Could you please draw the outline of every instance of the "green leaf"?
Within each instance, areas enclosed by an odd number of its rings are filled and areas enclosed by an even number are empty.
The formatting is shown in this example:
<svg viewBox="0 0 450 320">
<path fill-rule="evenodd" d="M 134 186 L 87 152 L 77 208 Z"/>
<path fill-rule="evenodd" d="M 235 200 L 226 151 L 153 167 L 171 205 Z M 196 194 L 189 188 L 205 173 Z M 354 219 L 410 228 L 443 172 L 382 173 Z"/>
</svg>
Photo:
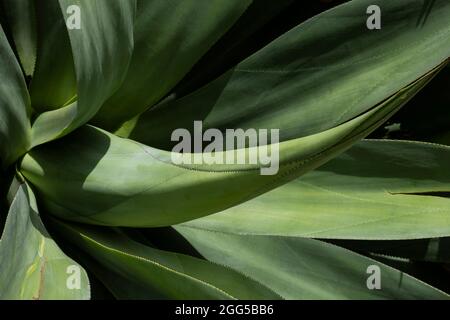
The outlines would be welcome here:
<svg viewBox="0 0 450 320">
<path fill-rule="evenodd" d="M 381 263 L 339 247 L 316 240 L 288 237 L 241 235 L 235 235 L 196 229 L 189 227 L 176 226 L 176 230 L 180 232 L 200 254 L 210 261 L 222 263 L 264 284 L 286 299 L 449 299 L 448 295 L 408 275 Z M 368 279 L 371 274 L 367 272 L 369 266 L 375 265 L 380 268 L 381 289 L 369 290 L 367 286 Z"/>
<path fill-rule="evenodd" d="M 348 2 L 316 16 L 288 32 L 245 60 L 216 80 L 183 98 L 174 97 L 125 124 L 117 134 L 155 147 L 167 149 L 171 147 L 170 136 L 175 128 L 192 128 L 194 120 L 204 120 L 204 128 L 282 128 L 281 135 L 282 141 L 313 134 L 335 127 L 365 112 L 415 81 L 450 57 L 450 47 L 447 40 L 450 36 L 450 3 L 446 0 L 436 0 L 425 22 L 418 27 L 417 22 L 423 14 L 423 0 L 378 1 L 368 0 L 357 0 Z M 378 4 L 382 11 L 382 28 L 378 30 L 368 30 L 366 25 L 368 5 Z"/>
<path fill-rule="evenodd" d="M 253 1 L 234 24 L 202 57 L 170 93 L 170 97 L 174 95 L 178 98 L 190 93 L 216 78 L 244 59 L 264 46 L 271 41 L 296 25 L 295 21 L 303 21 L 317 13 L 325 10 L 324 4 L 315 2 L 302 5 L 296 8 L 299 3 L 294 0 L 281 0 L 277 1 Z M 290 14 L 294 10 L 298 10 L 299 14 L 294 17 Z M 286 19 L 286 13 L 293 19 Z"/>
<path fill-rule="evenodd" d="M 208 1 L 188 0 L 181 1 L 175 0 L 138 0 L 136 21 L 134 29 L 134 49 L 130 67 L 121 87 L 117 91 L 105 104 L 93 120 L 94 124 L 106 129 L 116 129 L 118 125 L 140 113 L 157 102 L 173 88 L 202 56 L 234 23 L 250 4 L 252 0 L 212 0 Z"/>
<path fill-rule="evenodd" d="M 174 165 L 173 158 L 178 154 L 145 146 L 130 140 L 120 138 L 94 127 L 86 126 L 62 140 L 35 148 L 24 157 L 21 166 L 21 172 L 38 190 L 49 212 L 66 219 L 100 225 L 143 227 L 165 226 L 187 221 L 221 211 L 271 190 L 319 166 L 352 145 L 382 123 L 428 81 L 432 74 L 408 87 L 372 110 L 335 128 L 313 135 L 268 146 L 276 152 L 275 146 L 279 148 L 279 171 L 274 175 L 261 175 L 262 164 L 228 164 Z M 221 156 L 236 152 L 230 150 L 216 154 Z M 174 197 L 184 201 L 173 201 Z M 260 150 L 263 146 L 250 151 Z M 192 154 L 184 155 L 193 158 Z"/>
<path fill-rule="evenodd" d="M 1 0 L 0 4 L 5 12 L 10 30 L 11 30 L 15 46 L 20 59 L 21 64 L 27 76 L 33 75 L 36 58 L 36 44 L 37 40 L 36 27 L 36 19 L 34 9 L 34 0 Z"/>
<path fill-rule="evenodd" d="M 39 113 L 61 108 L 67 105 L 68 102 L 74 102 L 70 99 L 76 100 L 77 90 L 77 82 L 74 63 L 70 41 L 65 18 L 62 12 L 58 1 L 35 1 L 37 21 L 37 32 L 39 40 L 37 50 L 37 58 L 35 71 L 30 86 L 30 93 L 33 109 Z M 55 126 L 55 122 L 51 125 Z"/>
<path fill-rule="evenodd" d="M 70 224 L 55 220 L 53 221 L 61 233 L 90 256 L 89 265 L 106 286 L 117 298 L 124 299 L 279 299 L 278 295 L 259 283 L 246 277 L 235 271 L 217 264 L 189 256 L 160 250 L 135 242 L 118 229 L 92 227 L 84 225 Z"/>
<path fill-rule="evenodd" d="M 35 146 L 65 135 L 90 120 L 100 108 L 105 101 L 118 89 L 124 78 L 129 65 L 133 48 L 133 27 L 136 8 L 135 0 L 128 1 L 118 0 L 98 0 L 94 1 L 84 0 L 59 0 L 60 8 L 66 20 L 70 15 L 66 12 L 69 6 L 76 5 L 80 7 L 81 30 L 76 29 L 68 30 L 74 61 L 77 83 L 77 101 L 59 109 L 45 112 L 38 116 L 33 125 L 33 146 Z"/>
<path fill-rule="evenodd" d="M 4 167 L 8 166 L 16 160 L 20 156 L 28 150 L 30 143 L 30 124 L 29 120 L 30 108 L 30 102 L 24 78 L 19 64 L 15 57 L 4 32 L 0 25 L 0 156 Z"/>
<path fill-rule="evenodd" d="M 42 223 L 38 214 L 35 199 L 33 193 L 25 184 L 21 184 L 12 202 L 2 237 L 0 241 L 0 283 L 0 299 L 40 300 L 49 299 L 90 299 L 89 281 L 86 273 L 78 264 L 64 254 L 50 237 Z M 80 275 L 80 286 L 78 289 L 76 280 L 72 283 L 70 277 Z"/>
<path fill-rule="evenodd" d="M 149 227 L 171 225 L 217 212 L 250 199 L 279 186 L 319 166 L 366 135 L 377 126 L 383 122 L 427 81 L 426 77 L 367 113 L 337 127 L 318 134 L 283 142 L 269 147 L 274 153 L 279 148 L 279 170 L 276 175 L 261 175 L 262 164 L 230 164 L 174 165 L 173 156 L 182 155 L 145 146 L 130 140 L 120 138 L 91 126 L 84 126 L 64 139 L 35 148 L 24 157 L 21 166 L 21 172 L 38 190 L 49 212 L 64 218 L 76 221 L 104 225 Z M 236 150 L 218 153 L 224 156 Z M 173 202 L 174 197 L 185 200 Z M 110 175 L 115 171 L 119 175 Z M 192 158 L 193 154 L 186 154 Z"/>
<path fill-rule="evenodd" d="M 217 214 L 186 223 L 190 226 L 204 229 L 244 234 L 272 235 L 340 239 L 414 239 L 450 236 L 450 198 L 439 195 L 450 190 L 450 147 L 426 143 L 399 141 L 375 140 L 367 140 L 354 145 L 351 149 L 314 171 L 294 181 L 250 201 Z"/>
<path fill-rule="evenodd" d="M 261 165 L 191 165 L 177 166 L 173 164 L 170 152 L 140 145 L 128 140 L 124 140 L 90 127 L 84 128 L 61 143 L 35 149 L 24 158 L 21 171 L 38 189 L 49 212 L 64 218 L 82 222 L 118 226 L 164 226 L 182 222 L 217 212 L 250 199 L 279 186 L 324 163 L 362 138 L 386 120 L 430 80 L 443 65 L 439 65 L 414 82 L 398 89 L 380 103 L 367 109 L 359 115 L 321 132 L 285 141 L 270 146 L 271 150 L 279 146 L 280 156 L 280 170 L 276 176 L 260 176 Z M 279 40 L 286 46 L 277 48 L 287 50 L 291 39 L 288 34 Z M 284 118 L 295 118 L 296 110 L 292 104 Z M 329 107 L 321 103 L 317 110 L 327 112 Z M 324 118 L 322 126 L 330 126 L 330 119 Z M 346 112 L 348 105 L 340 105 L 339 112 Z M 114 176 L 110 172 L 120 172 L 120 179 Z M 185 201 L 173 202 L 174 196 Z M 298 124 L 296 132 L 301 132 L 302 125 Z M 184 113 L 179 113 L 176 118 L 184 118 Z M 78 158 L 73 157 L 74 150 L 78 151 Z M 147 135 L 152 136 L 155 130 L 149 130 Z M 432 63 L 437 63 L 441 59 L 435 58 Z M 68 184 L 68 179 L 77 182 Z M 235 153 L 233 149 L 225 153 Z M 260 116 L 254 113 L 255 119 Z"/>
</svg>

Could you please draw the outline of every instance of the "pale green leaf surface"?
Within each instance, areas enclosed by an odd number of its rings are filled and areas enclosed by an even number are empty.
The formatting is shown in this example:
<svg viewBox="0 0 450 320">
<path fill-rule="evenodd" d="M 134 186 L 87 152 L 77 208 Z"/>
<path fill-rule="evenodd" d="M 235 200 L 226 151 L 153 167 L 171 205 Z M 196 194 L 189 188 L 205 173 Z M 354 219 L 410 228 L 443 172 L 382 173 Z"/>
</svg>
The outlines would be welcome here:
<svg viewBox="0 0 450 320">
<path fill-rule="evenodd" d="M 86 272 L 74 261 L 66 256 L 49 236 L 39 217 L 34 196 L 31 190 L 23 183 L 18 189 L 10 208 L 3 234 L 0 240 L 0 299 L 29 300 L 68 299 L 90 299 L 89 281 Z M 68 268 L 74 267 L 79 268 L 80 288 L 68 289 L 67 282 L 72 273 L 68 273 Z"/>
<path fill-rule="evenodd" d="M 259 165 L 173 165 L 171 152 L 156 149 L 125 139 L 120 138 L 92 126 L 84 126 L 64 139 L 35 148 L 25 156 L 21 164 L 21 172 L 37 189 L 49 212 L 64 218 L 101 225 L 146 227 L 171 225 L 217 212 L 250 199 L 258 195 L 277 187 L 322 164 L 366 135 L 388 117 L 427 81 L 426 77 L 371 111 L 337 127 L 318 134 L 279 143 L 280 158 L 278 174 L 274 175 L 261 175 Z"/>
<path fill-rule="evenodd" d="M 322 164 L 365 136 L 388 118 L 406 102 L 431 79 L 441 66 L 441 64 L 416 80 L 400 89 L 393 95 L 376 105 L 369 108 L 360 115 L 322 132 L 285 141 L 280 144 L 280 170 L 276 176 L 260 176 L 260 165 L 194 165 L 176 166 L 172 164 L 170 152 L 140 145 L 129 140 L 124 140 L 93 128 L 84 128 L 59 144 L 37 148 L 25 157 L 22 166 L 22 172 L 38 189 L 40 195 L 44 196 L 48 212 L 77 221 L 118 226 L 163 226 L 178 223 L 214 213 L 243 202 L 281 185 Z M 347 106 L 340 105 L 340 112 L 346 112 Z M 326 112 L 327 106 L 322 104 L 321 108 Z M 78 157 L 72 157 L 76 149 Z M 184 200 L 174 202 L 175 197 Z M 288 109 L 294 116 L 294 109 Z M 68 184 L 69 180 L 79 182 Z M 439 59 L 433 61 L 438 64 Z M 110 174 L 117 171 L 117 175 Z M 322 119 L 326 122 L 330 119 Z"/>
<path fill-rule="evenodd" d="M 208 260 L 226 265 L 255 279 L 266 285 L 286 299 L 449 299 L 448 295 L 400 271 L 376 261 L 336 246 L 312 239 L 270 236 L 236 235 L 195 229 L 190 227 L 177 226 L 176 230 L 180 232 L 198 252 Z M 381 290 L 369 290 L 367 286 L 368 273 L 367 268 L 373 265 L 380 267 L 381 285 Z"/>
<path fill-rule="evenodd" d="M 133 29 L 136 7 L 136 0 L 98 0 L 94 1 L 84 0 L 60 0 L 59 3 L 65 18 L 69 18 L 66 9 L 73 4 L 79 6 L 81 14 L 81 29 L 68 30 L 74 61 L 77 84 L 77 101 L 59 109 L 41 113 L 33 124 L 33 147 L 48 141 L 65 135 L 88 121 L 93 117 L 103 104 L 117 89 L 121 84 L 128 69 L 133 49 Z M 56 126 L 49 125 L 57 122 Z"/>
<path fill-rule="evenodd" d="M 56 226 L 68 239 L 88 254 L 95 263 L 90 263 L 97 272 L 98 276 L 117 298 L 128 299 L 250 299 L 279 299 L 278 295 L 256 281 L 252 280 L 233 270 L 211 262 L 185 255 L 160 250 L 135 242 L 118 229 L 101 228 L 75 224 L 69 224 L 54 220 Z"/>
<path fill-rule="evenodd" d="M 375 140 L 366 140 L 355 145 L 349 150 L 317 169 L 296 180 L 252 200 L 217 214 L 189 222 L 189 226 L 205 229 L 243 234 L 273 235 L 303 237 L 322 238 L 387 240 L 392 239 L 414 239 L 450 236 L 450 198 L 439 196 L 439 192 L 450 192 L 450 147 L 426 143 L 399 141 Z"/>
</svg>

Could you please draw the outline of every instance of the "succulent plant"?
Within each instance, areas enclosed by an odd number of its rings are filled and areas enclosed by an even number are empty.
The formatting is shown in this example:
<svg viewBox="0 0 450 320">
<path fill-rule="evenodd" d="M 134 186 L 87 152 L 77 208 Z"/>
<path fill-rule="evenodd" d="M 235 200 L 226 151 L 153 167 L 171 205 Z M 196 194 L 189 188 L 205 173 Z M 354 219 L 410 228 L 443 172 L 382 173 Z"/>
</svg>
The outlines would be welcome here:
<svg viewBox="0 0 450 320">
<path fill-rule="evenodd" d="M 0 0 L 0 159 L 2 167 L 0 219 L 4 224 L 0 247 L 0 299 L 90 299 L 104 294 L 119 299 L 448 299 L 444 286 L 414 264 L 422 260 L 438 269 L 450 263 L 447 238 L 450 234 L 450 147 L 445 145 L 448 126 L 430 136 L 431 142 L 373 139 L 363 140 L 392 117 L 401 108 L 408 104 L 394 119 L 417 128 L 409 113 L 427 113 L 428 108 L 450 104 L 448 92 L 450 45 L 450 1 L 401 0 L 391 1 L 360 0 L 306 4 L 289 0 L 272 2 L 247 0 Z M 258 146 L 278 153 L 277 174 L 261 175 L 262 163 L 173 163 L 174 131 L 181 128 L 193 134 L 198 120 L 205 130 L 278 130 L 279 142 Z M 201 156 L 225 156 L 255 150 L 246 143 L 239 148 L 211 152 L 201 148 Z M 368 29 L 369 7 L 375 5 L 381 9 L 381 28 Z M 436 109 L 432 121 L 443 117 Z M 448 279 L 449 273 L 442 269 L 442 279 Z M 183 154 L 195 158 L 199 151 Z"/>
</svg>

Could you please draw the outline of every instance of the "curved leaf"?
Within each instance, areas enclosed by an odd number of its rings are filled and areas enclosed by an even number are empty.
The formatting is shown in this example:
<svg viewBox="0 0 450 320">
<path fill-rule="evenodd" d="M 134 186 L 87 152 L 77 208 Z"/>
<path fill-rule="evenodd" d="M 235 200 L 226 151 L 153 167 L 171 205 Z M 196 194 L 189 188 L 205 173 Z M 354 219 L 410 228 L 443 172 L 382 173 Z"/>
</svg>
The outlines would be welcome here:
<svg viewBox="0 0 450 320">
<path fill-rule="evenodd" d="M 277 187 L 322 164 L 366 135 L 394 112 L 414 93 L 426 83 L 427 77 L 371 111 L 337 127 L 318 134 L 276 144 L 279 149 L 279 170 L 276 175 L 260 175 L 261 164 L 227 165 L 214 164 L 210 165 L 174 165 L 173 160 L 174 153 L 148 147 L 135 142 L 117 137 L 94 127 L 85 126 L 64 139 L 35 148 L 24 157 L 21 166 L 21 172 L 38 190 L 49 212 L 67 219 L 95 224 L 119 226 L 164 226 L 178 223 L 214 213 L 248 200 L 258 195 Z M 173 202 L 174 196 L 185 201 Z M 234 149 L 219 154 L 235 153 Z M 254 152 L 265 146 L 246 151 Z M 116 171 L 120 176 L 110 174 Z M 276 146 L 271 144 L 270 150 Z M 78 157 L 73 157 L 74 151 Z"/>
<path fill-rule="evenodd" d="M 31 191 L 25 184 L 21 184 L 12 202 L 2 237 L 0 241 L 0 283 L 0 299 L 40 300 L 53 299 L 90 299 L 89 281 L 86 273 L 78 264 L 64 254 L 50 237 L 42 223 L 38 214 L 35 199 Z M 72 271 L 74 276 L 80 276 L 79 288 L 76 279 L 73 287 L 68 285 Z"/>
<path fill-rule="evenodd" d="M 84 0 L 58 0 L 65 18 L 70 17 L 66 10 L 70 6 L 77 5 L 80 9 L 81 29 L 68 30 L 74 60 L 77 83 L 77 101 L 59 109 L 45 112 L 38 116 L 33 125 L 33 146 L 35 146 L 65 135 L 90 120 L 100 108 L 105 101 L 113 94 L 122 83 L 129 65 L 133 48 L 133 28 L 136 5 L 135 0 L 98 0 L 94 1 Z"/>
<path fill-rule="evenodd" d="M 450 191 L 450 147 L 426 143 L 382 140 L 367 140 L 357 144 L 345 153 L 312 172 L 275 190 L 226 211 L 187 223 L 190 226 L 204 229 L 244 234 L 271 235 L 339 239 L 414 239 L 450 236 L 450 198 L 439 195 Z"/>
<path fill-rule="evenodd" d="M 39 113 L 64 107 L 72 99 L 76 100 L 77 90 L 77 82 L 74 63 L 70 41 L 65 18 L 62 12 L 58 1 L 34 1 L 36 9 L 37 29 L 38 44 L 37 49 L 37 57 L 35 71 L 30 86 L 30 93 L 33 109 Z"/>
<path fill-rule="evenodd" d="M 105 104 L 93 120 L 94 124 L 106 129 L 115 129 L 118 125 L 140 113 L 160 100 L 184 76 L 201 57 L 234 23 L 250 4 L 252 0 L 211 0 L 207 1 L 189 0 L 180 1 L 176 0 L 138 0 L 136 21 L 134 29 L 134 50 L 129 69 L 121 87 L 117 91 Z"/>
<path fill-rule="evenodd" d="M 182 222 L 217 212 L 245 201 L 285 183 L 322 164 L 370 132 L 389 117 L 429 81 L 440 68 L 440 65 L 416 81 L 402 88 L 389 98 L 358 116 L 322 132 L 299 138 L 284 141 L 279 145 L 270 145 L 271 148 L 280 147 L 280 170 L 276 176 L 267 177 L 259 174 L 260 165 L 205 165 L 177 166 L 172 163 L 170 152 L 143 146 L 127 140 L 122 140 L 93 128 L 84 128 L 72 137 L 59 144 L 35 149 L 25 157 L 22 166 L 22 173 L 38 188 L 50 213 L 77 221 L 98 224 L 125 226 L 163 226 Z M 110 169 L 121 172 L 121 179 L 111 176 Z M 72 156 L 74 150 L 79 150 L 79 156 L 76 160 Z M 176 196 L 185 200 L 177 203 L 172 200 Z M 341 106 L 340 111 L 344 113 L 348 106 Z M 67 179 L 78 181 L 67 185 Z M 235 153 L 233 149 L 226 153 Z"/>
<path fill-rule="evenodd" d="M 19 64 L 15 57 L 1 26 L 0 27 L 0 150 L 2 165 L 6 167 L 16 160 L 20 156 L 28 150 L 30 143 L 30 123 L 29 118 L 30 110 L 30 101 L 27 90 L 25 81 Z"/>
<path fill-rule="evenodd" d="M 423 0 L 376 1 L 368 0 L 354 0 L 322 13 L 303 23 L 272 42 L 211 83 L 183 98 L 172 97 L 155 109 L 151 109 L 127 123 L 119 130 L 118 134 L 154 147 L 167 149 L 171 147 L 170 136 L 175 128 L 192 129 L 194 120 L 203 120 L 205 128 L 284 128 L 280 135 L 282 141 L 313 134 L 335 127 L 367 111 L 441 64 L 450 57 L 450 47 L 447 40 L 450 36 L 450 3 L 446 0 L 436 0 L 425 23 L 417 27 L 417 21 L 422 16 Z M 366 24 L 368 6 L 378 4 L 382 11 L 382 30 L 368 30 Z"/>
<path fill-rule="evenodd" d="M 36 19 L 34 9 L 34 0 L 2 0 L 0 4 L 6 14 L 8 22 L 22 67 L 26 75 L 29 76 L 33 75 L 36 58 L 36 44 L 37 40 L 36 27 Z"/>
<path fill-rule="evenodd" d="M 198 89 L 207 83 L 213 80 L 250 55 L 258 50 L 294 26 L 298 24 L 298 21 L 303 21 L 312 16 L 326 9 L 327 5 L 315 2 L 306 4 L 302 2 L 301 6 L 294 0 L 264 1 L 256 0 L 251 3 L 245 11 L 227 32 L 209 49 L 170 93 L 170 95 L 175 95 L 179 98 Z M 295 18 L 288 14 L 294 10 L 298 11 L 299 15 L 295 15 Z"/>
<path fill-rule="evenodd" d="M 316 240 L 286 237 L 242 235 L 235 235 L 178 226 L 175 228 L 191 243 L 194 248 L 208 260 L 222 263 L 259 281 L 287 299 L 450 299 L 448 295 L 408 275 L 381 263 L 339 247 Z M 381 289 L 377 290 L 369 290 L 367 283 L 370 273 L 367 268 L 374 265 L 380 269 Z"/>
<path fill-rule="evenodd" d="M 94 267 L 98 276 L 113 293 L 117 298 L 126 299 L 276 299 L 280 297 L 259 283 L 244 276 L 235 271 L 217 264 L 185 255 L 162 251 L 139 243 L 132 240 L 119 230 L 86 226 L 87 225 L 69 224 L 54 220 L 59 229 L 69 240 L 89 254 L 90 260 L 89 265 Z"/>
</svg>

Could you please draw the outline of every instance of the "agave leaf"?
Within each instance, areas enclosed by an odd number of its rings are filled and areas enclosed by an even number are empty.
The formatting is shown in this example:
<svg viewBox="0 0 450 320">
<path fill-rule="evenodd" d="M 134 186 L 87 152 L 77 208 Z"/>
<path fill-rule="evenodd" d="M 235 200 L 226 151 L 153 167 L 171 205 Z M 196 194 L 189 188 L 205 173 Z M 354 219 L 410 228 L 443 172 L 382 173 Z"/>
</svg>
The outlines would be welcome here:
<svg viewBox="0 0 450 320">
<path fill-rule="evenodd" d="M 173 224 L 210 214 L 247 200 L 284 183 L 318 166 L 365 135 L 382 122 L 428 81 L 430 74 L 369 112 L 342 125 L 319 134 L 280 143 L 280 170 L 277 176 L 260 176 L 259 167 L 254 165 L 219 165 L 179 166 L 172 164 L 171 153 L 141 145 L 129 140 L 122 139 L 93 127 L 85 127 L 61 141 L 35 149 L 26 155 L 22 163 L 22 172 L 39 190 L 40 194 L 45 197 L 48 211 L 57 215 L 77 221 L 90 223 L 123 226 L 161 226 Z M 111 174 L 111 170 L 122 172 L 121 180 Z M 175 196 L 186 200 L 182 202 L 173 202 Z M 73 151 L 77 149 L 78 157 L 73 159 Z M 67 180 L 74 180 L 79 182 L 67 184 Z M 205 191 L 210 197 L 204 197 Z M 154 208 L 150 213 L 148 208 Z M 227 196 L 223 197 L 226 189 Z"/>
<path fill-rule="evenodd" d="M 0 7 L 5 12 L 7 20 L 22 67 L 26 75 L 29 76 L 33 75 L 36 58 L 36 47 L 37 37 L 35 25 L 36 21 L 34 10 L 34 0 L 0 0 Z"/>
<path fill-rule="evenodd" d="M 66 21 L 58 1 L 35 1 L 37 21 L 37 34 L 39 40 L 37 50 L 37 58 L 35 70 L 30 87 L 30 93 L 33 109 L 39 113 L 64 107 L 69 102 L 73 102 L 77 97 L 77 80 L 71 46 L 68 31 L 66 27 Z"/>
<path fill-rule="evenodd" d="M 221 75 L 240 62 L 265 46 L 281 35 L 292 29 L 299 24 L 316 15 L 342 3 L 348 1 L 346 0 L 301 2 L 293 0 L 280 0 L 278 1 L 253 1 L 246 11 L 233 26 L 202 58 L 194 67 L 173 90 L 168 98 L 176 97 L 178 99 L 196 90 Z"/>
<path fill-rule="evenodd" d="M 31 110 L 30 105 L 30 101 L 25 82 L 20 66 L 13 53 L 2 27 L 0 25 L 0 154 L 3 166 L 5 167 L 9 165 L 29 149 L 30 141 L 30 128 L 29 115 Z"/>
<path fill-rule="evenodd" d="M 238 235 L 196 229 L 184 226 L 177 226 L 176 230 L 180 232 L 198 252 L 210 261 L 219 262 L 241 272 L 262 283 L 286 299 L 449 299 L 448 295 L 406 274 L 379 262 L 327 243 L 311 239 L 289 237 Z M 380 267 L 381 283 L 381 289 L 369 290 L 367 286 L 368 272 L 368 267 L 374 265 Z"/>
<path fill-rule="evenodd" d="M 135 0 L 126 1 L 120 0 L 98 0 L 94 1 L 84 0 L 58 0 L 65 19 L 69 18 L 67 7 L 74 5 L 79 6 L 81 15 L 81 29 L 68 30 L 74 61 L 77 83 L 77 101 L 59 109 L 46 112 L 39 115 L 35 121 L 32 128 L 33 140 L 33 146 L 35 146 L 62 136 L 70 132 L 90 120 L 105 102 L 122 83 L 129 65 L 133 48 L 133 28 L 136 5 Z"/>
<path fill-rule="evenodd" d="M 33 149 L 22 159 L 21 172 L 37 189 L 48 211 L 63 218 L 100 225 L 145 227 L 166 226 L 190 220 L 221 211 L 231 206 L 241 203 L 279 186 L 319 166 L 347 148 L 370 132 L 388 118 L 432 77 L 432 72 L 368 112 L 339 126 L 311 136 L 285 141 L 279 144 L 279 172 L 275 175 L 261 175 L 261 165 L 246 164 L 242 165 L 228 164 L 175 165 L 172 161 L 174 153 L 145 146 L 130 140 L 123 139 L 94 127 L 86 126 L 62 140 Z M 224 153 L 235 153 L 234 149 Z M 183 201 L 173 201 L 174 197 Z"/>
<path fill-rule="evenodd" d="M 170 93 L 170 96 L 174 95 L 178 98 L 197 89 L 216 78 L 247 57 L 261 48 L 286 31 L 290 29 L 301 21 L 321 11 L 325 10 L 323 3 L 316 3 L 302 4 L 301 9 L 294 19 L 285 19 L 285 14 L 291 11 L 296 4 L 296 0 L 280 0 L 278 1 L 253 1 L 232 27 L 209 49 Z"/>
<path fill-rule="evenodd" d="M 348 121 L 375 106 L 427 73 L 450 57 L 450 47 L 447 40 L 450 36 L 450 3 L 446 0 L 436 0 L 425 22 L 417 27 L 417 21 L 422 16 L 423 0 L 376 1 L 368 0 L 356 0 L 343 4 L 316 16 L 288 32 L 251 56 L 216 80 L 189 95 L 179 99 L 170 99 L 156 109 L 151 109 L 123 126 L 117 134 L 159 148 L 170 148 L 170 135 L 175 128 L 192 128 L 194 120 L 203 120 L 205 128 L 283 128 L 281 135 L 282 141 L 323 131 Z M 382 28 L 378 30 L 368 30 L 366 24 L 368 6 L 378 4 L 382 10 Z"/>
<path fill-rule="evenodd" d="M 212 0 L 208 1 L 188 0 L 181 1 L 175 0 L 138 0 L 136 21 L 134 29 L 134 49 L 129 70 L 122 85 L 117 91 L 105 104 L 93 120 L 94 124 L 107 129 L 115 129 L 123 122 L 142 112 L 148 107 L 159 101 L 191 68 L 212 45 L 228 30 L 247 8 L 252 0 Z"/>
<path fill-rule="evenodd" d="M 189 256 L 160 250 L 136 242 L 129 238 L 119 229 L 103 228 L 74 224 L 70 224 L 52 219 L 60 232 L 70 241 L 84 251 L 90 256 L 89 263 L 100 279 L 117 298 L 126 299 L 256 299 L 279 299 L 278 295 L 259 283 L 246 277 L 235 271 L 217 264 Z"/>
<path fill-rule="evenodd" d="M 0 244 L 0 288 L 0 299 L 38 300 L 43 299 L 90 299 L 90 294 L 89 282 L 86 272 L 74 261 L 64 254 L 50 237 L 40 219 L 33 193 L 25 184 L 20 184 L 11 205 Z M 73 287 L 69 286 L 71 273 L 79 271 L 80 287 Z M 77 268 L 72 272 L 70 268 Z"/>
<path fill-rule="evenodd" d="M 244 234 L 271 235 L 342 239 L 414 239 L 450 236 L 450 199 L 439 194 L 450 191 L 450 147 L 426 143 L 382 140 L 367 140 L 357 144 L 345 153 L 337 157 L 313 172 L 259 197 L 223 212 L 186 223 L 190 226 L 212 230 Z"/>
</svg>

